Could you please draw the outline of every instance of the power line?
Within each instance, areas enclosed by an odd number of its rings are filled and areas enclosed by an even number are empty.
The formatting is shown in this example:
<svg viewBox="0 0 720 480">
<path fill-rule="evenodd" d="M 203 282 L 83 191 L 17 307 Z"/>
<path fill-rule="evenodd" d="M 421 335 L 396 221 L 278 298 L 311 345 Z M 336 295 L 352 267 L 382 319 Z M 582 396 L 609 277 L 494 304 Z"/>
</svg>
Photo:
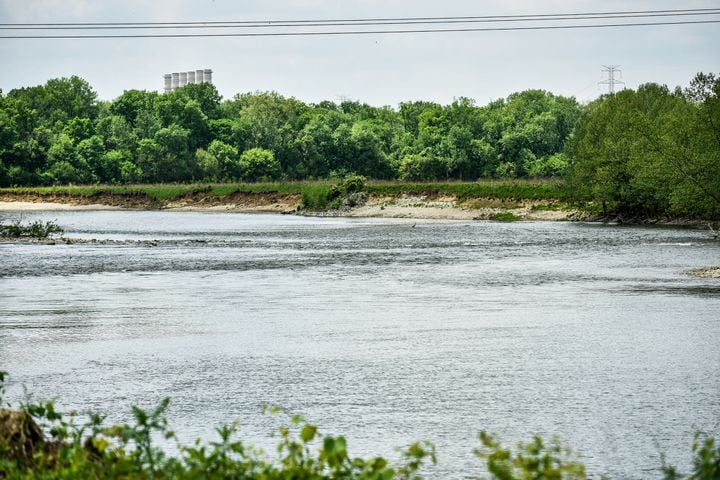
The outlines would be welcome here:
<svg viewBox="0 0 720 480">
<path fill-rule="evenodd" d="M 67 24 L 15 24 L 8 26 L 2 26 L 10 24 L 0 24 L 0 30 L 117 30 L 126 29 L 130 30 L 151 29 L 208 29 L 231 28 L 267 28 L 290 27 L 364 26 L 397 25 L 422 25 L 482 23 L 528 22 L 541 20 L 534 18 L 506 18 L 500 19 L 478 18 L 463 20 L 458 19 L 448 20 L 433 19 L 423 20 L 414 19 L 391 21 L 390 20 L 354 22 L 350 21 L 339 21 L 335 22 L 321 21 L 314 23 L 300 23 L 294 22 L 272 23 L 220 22 L 196 23 L 190 22 L 171 24 L 167 23 L 157 24 L 140 23 L 128 24 L 71 24 L 77 26 L 71 26 Z M 542 22 L 578 20 L 602 20 L 630 18 L 670 17 L 720 15 L 720 9 L 711 12 L 697 13 L 686 12 L 680 13 L 631 13 L 620 15 L 607 15 L 589 14 L 585 16 L 564 17 L 558 16 L 542 19 Z"/>
<path fill-rule="evenodd" d="M 575 17 L 595 15 L 602 16 L 614 16 L 636 14 L 676 14 L 685 13 L 694 15 L 711 14 L 717 12 L 720 8 L 697 8 L 692 9 L 643 10 L 635 11 L 584 12 L 545 14 L 500 15 L 468 16 L 424 17 L 367 18 L 361 19 L 329 19 L 283 20 L 216 21 L 166 22 L 89 22 L 67 23 L 0 23 L 0 26 L 105 26 L 137 26 L 183 25 L 241 24 L 245 25 L 256 24 L 293 24 L 320 23 L 324 24 L 340 22 L 359 24 L 381 22 L 410 21 L 437 21 L 493 19 L 497 20 L 510 19 L 542 20 L 554 17 L 566 17 L 571 20 Z"/>
<path fill-rule="evenodd" d="M 659 26 L 699 24 L 711 24 L 720 23 L 720 20 L 689 20 L 683 21 L 640 23 L 585 24 L 565 25 L 549 25 L 477 28 L 419 29 L 377 30 L 305 31 L 279 32 L 265 32 L 205 33 L 190 34 L 186 33 L 164 34 L 132 34 L 110 35 L 105 34 L 89 35 L 28 35 L 0 36 L 0 39 L 101 39 L 124 38 L 173 38 L 228 37 L 275 37 L 318 36 L 360 35 L 377 34 L 413 34 L 436 33 L 467 32 L 513 31 L 551 30 L 626 27 Z"/>
</svg>

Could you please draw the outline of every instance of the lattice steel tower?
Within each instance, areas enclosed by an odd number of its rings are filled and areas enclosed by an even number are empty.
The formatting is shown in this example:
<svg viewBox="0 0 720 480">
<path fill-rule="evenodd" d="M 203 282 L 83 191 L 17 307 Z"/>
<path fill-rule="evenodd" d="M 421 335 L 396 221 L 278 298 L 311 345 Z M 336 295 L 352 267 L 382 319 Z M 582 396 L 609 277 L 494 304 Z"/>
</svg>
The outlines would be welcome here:
<svg viewBox="0 0 720 480">
<path fill-rule="evenodd" d="M 618 69 L 619 65 L 603 65 L 603 72 L 607 72 L 608 79 L 599 82 L 599 84 L 608 84 L 608 91 L 611 95 L 615 93 L 615 85 L 620 84 L 624 85 L 624 82 L 616 78 L 616 74 L 619 74 L 619 77 L 622 78 L 622 72 Z"/>
</svg>

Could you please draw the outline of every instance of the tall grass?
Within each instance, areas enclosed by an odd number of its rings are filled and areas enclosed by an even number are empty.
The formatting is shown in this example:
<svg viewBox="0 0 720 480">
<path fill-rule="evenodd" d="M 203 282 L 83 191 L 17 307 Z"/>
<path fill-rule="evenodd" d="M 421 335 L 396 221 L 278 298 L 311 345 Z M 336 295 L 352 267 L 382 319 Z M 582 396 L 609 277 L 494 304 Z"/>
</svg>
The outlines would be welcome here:
<svg viewBox="0 0 720 480">
<path fill-rule="evenodd" d="M 368 193 L 376 195 L 399 195 L 403 194 L 440 195 L 454 196 L 460 201 L 477 198 L 488 198 L 522 200 L 568 200 L 571 196 L 569 190 L 565 184 L 560 181 L 548 180 L 533 180 L 493 181 L 489 180 L 474 182 L 425 182 L 417 183 L 395 182 L 370 182 L 366 188 Z"/>
</svg>

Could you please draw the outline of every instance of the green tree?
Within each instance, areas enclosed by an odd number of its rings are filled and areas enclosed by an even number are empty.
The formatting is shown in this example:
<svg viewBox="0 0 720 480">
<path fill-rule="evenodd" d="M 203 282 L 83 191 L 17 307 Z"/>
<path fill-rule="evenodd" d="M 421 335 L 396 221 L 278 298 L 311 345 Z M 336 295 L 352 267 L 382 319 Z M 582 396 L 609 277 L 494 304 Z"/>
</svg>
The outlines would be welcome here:
<svg viewBox="0 0 720 480">
<path fill-rule="evenodd" d="M 196 102 L 200 109 L 207 118 L 212 119 L 217 119 L 221 116 L 220 107 L 222 97 L 215 86 L 209 83 L 201 83 L 199 84 L 189 84 L 178 89 L 183 94 L 190 100 Z"/>
<path fill-rule="evenodd" d="M 217 161 L 218 175 L 223 178 L 230 179 L 238 179 L 242 177 L 244 172 L 240 162 L 240 156 L 238 151 L 235 147 L 215 139 L 208 147 L 208 154 Z"/>
<path fill-rule="evenodd" d="M 208 118 L 202 110 L 199 103 L 194 100 L 189 100 L 183 108 L 180 125 L 188 131 L 188 147 L 192 150 L 202 147 L 207 146 L 210 141 L 210 126 Z"/>
<path fill-rule="evenodd" d="M 155 92 L 150 92 L 142 90 L 127 90 L 110 104 L 109 110 L 111 114 L 123 117 L 127 123 L 134 127 L 141 116 L 145 116 L 149 112 L 153 112 L 156 101 L 159 95 Z"/>
<path fill-rule="evenodd" d="M 204 149 L 198 149 L 195 153 L 195 159 L 202 179 L 208 181 L 218 181 L 225 178 L 222 173 L 222 169 L 220 163 L 217 158 Z"/>
<path fill-rule="evenodd" d="M 167 152 L 153 139 L 143 139 L 138 142 L 137 151 L 137 165 L 142 173 L 142 180 L 152 182 L 158 182 L 163 181 L 164 173 L 163 168 L 172 168 L 172 164 L 169 160 Z"/>
<path fill-rule="evenodd" d="M 275 157 L 272 151 L 260 148 L 253 148 L 243 152 L 239 160 L 239 165 L 243 180 L 254 181 L 279 178 L 281 171 L 280 163 Z"/>
<path fill-rule="evenodd" d="M 45 85 L 41 86 L 23 88 L 12 90 L 8 93 L 8 98 L 19 105 L 19 111 L 26 114 L 34 110 L 33 119 L 44 125 L 53 129 L 57 124 L 61 126 L 71 119 L 77 117 L 95 119 L 99 111 L 97 100 L 97 95 L 86 81 L 76 76 L 48 80 Z"/>
<path fill-rule="evenodd" d="M 100 156 L 99 169 L 102 181 L 110 183 L 125 183 L 127 180 L 127 171 L 123 176 L 123 167 L 126 171 L 129 167 L 128 164 L 132 164 L 132 153 L 126 150 L 111 150 Z"/>
<path fill-rule="evenodd" d="M 413 154 L 407 155 L 401 159 L 399 167 L 399 174 L 401 179 L 406 180 L 435 180 L 447 178 L 448 166 L 441 158 L 435 157 L 429 149 L 423 154 Z"/>
<path fill-rule="evenodd" d="M 141 168 L 137 165 L 131 161 L 126 160 L 120 163 L 120 179 L 121 183 L 136 183 L 140 181 L 145 177 L 143 172 Z"/>
<path fill-rule="evenodd" d="M 190 155 L 190 131 L 174 124 L 160 130 L 155 134 L 154 142 L 157 147 L 155 151 L 155 169 L 154 167 L 155 180 L 160 182 L 185 181 L 192 180 L 198 173 L 194 155 Z M 140 165 L 143 170 L 147 173 L 148 171 L 144 166 Z"/>
<path fill-rule="evenodd" d="M 84 159 L 78 155 L 77 150 L 72 140 L 68 135 L 61 133 L 50 147 L 48 151 L 48 167 L 42 175 L 45 183 L 56 184 L 83 183 L 92 181 L 93 178 L 90 167 Z"/>
<path fill-rule="evenodd" d="M 99 181 L 104 182 L 112 181 L 107 176 L 102 164 L 102 158 L 105 153 L 105 148 L 103 140 L 100 136 L 94 135 L 89 138 L 83 140 L 78 143 L 76 148 L 77 154 L 89 167 L 92 172 Z"/>
<path fill-rule="evenodd" d="M 96 131 L 104 140 L 107 150 L 123 150 L 134 151 L 136 147 L 138 139 L 136 134 L 132 126 L 123 116 L 115 115 L 111 115 L 100 119 L 96 125 Z"/>
<path fill-rule="evenodd" d="M 348 166 L 350 171 L 364 176 L 376 178 L 390 178 L 392 175 L 392 168 L 387 154 L 384 147 L 382 126 L 378 125 L 376 121 L 362 120 L 353 124 L 350 138 L 352 142 L 353 151 L 353 155 Z"/>
<path fill-rule="evenodd" d="M 95 131 L 91 119 L 87 118 L 79 118 L 77 117 L 70 120 L 63 128 L 62 132 L 70 137 L 73 143 L 77 145 L 80 141 L 84 140 L 94 135 Z"/>
<path fill-rule="evenodd" d="M 697 101 L 696 90 L 685 95 L 679 90 L 672 92 L 666 87 L 647 83 L 636 90 L 627 90 L 602 98 L 590 105 L 582 117 L 574 133 L 570 151 L 571 155 L 569 180 L 580 190 L 584 189 L 602 202 L 606 210 L 627 215 L 687 215 L 711 218 L 720 215 L 720 155 L 710 117 L 703 111 L 704 103 Z M 708 102 L 711 106 L 714 100 L 711 95 Z"/>
</svg>

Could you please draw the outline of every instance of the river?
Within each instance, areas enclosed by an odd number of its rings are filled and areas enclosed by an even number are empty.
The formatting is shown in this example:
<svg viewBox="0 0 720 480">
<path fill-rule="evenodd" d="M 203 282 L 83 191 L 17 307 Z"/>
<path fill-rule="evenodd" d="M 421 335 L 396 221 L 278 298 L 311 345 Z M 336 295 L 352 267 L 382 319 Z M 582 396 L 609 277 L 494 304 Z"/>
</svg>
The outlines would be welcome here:
<svg viewBox="0 0 720 480">
<path fill-rule="evenodd" d="M 129 405 L 151 406 L 170 395 L 169 418 L 182 441 L 213 438 L 213 427 L 239 419 L 241 437 L 265 448 L 275 444 L 267 435 L 282 419 L 261 414 L 263 403 L 278 405 L 319 425 L 321 432 L 346 435 L 352 455 L 394 455 L 393 449 L 423 438 L 437 443 L 438 465 L 427 470 L 429 478 L 462 478 L 482 472 L 472 453 L 480 429 L 497 433 L 510 445 L 534 434 L 559 435 L 579 451 L 591 474 L 627 479 L 657 478 L 661 452 L 669 462 L 687 468 L 694 431 L 720 434 L 720 280 L 688 277 L 688 269 L 720 264 L 720 243 L 698 230 L 557 222 L 426 222 L 410 220 L 319 218 L 276 215 L 182 212 L 71 211 L 23 213 L 23 221 L 54 220 L 72 237 L 114 242 L 46 245 L 0 243 L 0 368 L 11 373 L 6 401 L 21 401 L 24 387 L 38 398 L 56 398 L 61 410 L 104 411 L 111 421 L 129 421 Z"/>
</svg>

